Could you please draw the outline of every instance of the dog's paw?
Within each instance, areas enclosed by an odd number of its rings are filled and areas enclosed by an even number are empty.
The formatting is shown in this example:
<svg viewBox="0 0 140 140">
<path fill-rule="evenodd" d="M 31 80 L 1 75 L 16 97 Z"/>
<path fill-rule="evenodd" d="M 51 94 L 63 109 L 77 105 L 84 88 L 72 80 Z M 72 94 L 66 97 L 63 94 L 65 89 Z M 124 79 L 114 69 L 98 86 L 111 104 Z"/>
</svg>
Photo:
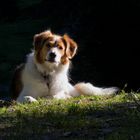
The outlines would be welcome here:
<svg viewBox="0 0 140 140">
<path fill-rule="evenodd" d="M 34 98 L 30 96 L 25 96 L 24 98 L 25 102 L 29 103 L 36 102 L 38 101 Z"/>
</svg>

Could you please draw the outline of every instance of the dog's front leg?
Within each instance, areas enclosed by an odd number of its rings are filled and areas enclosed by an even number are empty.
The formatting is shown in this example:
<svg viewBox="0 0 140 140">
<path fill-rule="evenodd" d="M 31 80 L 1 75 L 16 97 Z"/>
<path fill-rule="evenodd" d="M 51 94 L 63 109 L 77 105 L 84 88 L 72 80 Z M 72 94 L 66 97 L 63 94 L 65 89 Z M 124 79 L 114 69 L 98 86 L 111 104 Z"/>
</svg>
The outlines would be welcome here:
<svg viewBox="0 0 140 140">
<path fill-rule="evenodd" d="M 37 102 L 37 100 L 31 96 L 20 96 L 17 98 L 17 102 L 24 103 L 28 103 Z"/>
<path fill-rule="evenodd" d="M 38 101 L 34 98 L 30 96 L 24 96 L 25 102 L 29 103 L 36 102 Z"/>
</svg>

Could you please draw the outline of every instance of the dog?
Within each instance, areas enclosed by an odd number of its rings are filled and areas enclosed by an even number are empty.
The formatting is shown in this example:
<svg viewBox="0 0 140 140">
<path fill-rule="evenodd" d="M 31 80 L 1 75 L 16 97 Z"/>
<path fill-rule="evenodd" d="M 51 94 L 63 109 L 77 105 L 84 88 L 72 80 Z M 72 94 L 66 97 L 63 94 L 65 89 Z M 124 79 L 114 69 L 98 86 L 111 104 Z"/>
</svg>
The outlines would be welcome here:
<svg viewBox="0 0 140 140">
<path fill-rule="evenodd" d="M 76 97 L 82 95 L 108 95 L 116 93 L 119 90 L 115 87 L 105 88 L 96 87 L 94 86 L 90 83 L 85 83 L 83 82 L 75 84 L 77 85 L 72 85 L 69 81 L 69 70 L 71 63 L 71 59 L 75 56 L 78 47 L 76 42 L 66 34 L 63 35 L 63 36 L 52 33 L 49 29 L 45 31 L 38 34 L 34 35 L 33 42 L 33 47 L 34 47 L 32 51 L 27 57 L 25 64 L 18 66 L 16 70 L 15 71 L 12 82 L 12 98 L 18 102 L 32 102 L 37 101 L 37 98 L 43 97 L 47 98 L 66 99 L 73 97 Z"/>
</svg>

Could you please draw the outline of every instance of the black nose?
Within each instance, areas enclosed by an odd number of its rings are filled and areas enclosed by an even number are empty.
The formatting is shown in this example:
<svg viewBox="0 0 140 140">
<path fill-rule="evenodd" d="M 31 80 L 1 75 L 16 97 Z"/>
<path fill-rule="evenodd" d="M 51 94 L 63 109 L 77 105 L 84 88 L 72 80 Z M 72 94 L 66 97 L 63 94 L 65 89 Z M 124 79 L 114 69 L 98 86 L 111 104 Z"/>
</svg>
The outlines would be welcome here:
<svg viewBox="0 0 140 140">
<path fill-rule="evenodd" d="M 52 52 L 49 54 L 50 59 L 53 60 L 56 56 L 56 54 Z"/>
</svg>

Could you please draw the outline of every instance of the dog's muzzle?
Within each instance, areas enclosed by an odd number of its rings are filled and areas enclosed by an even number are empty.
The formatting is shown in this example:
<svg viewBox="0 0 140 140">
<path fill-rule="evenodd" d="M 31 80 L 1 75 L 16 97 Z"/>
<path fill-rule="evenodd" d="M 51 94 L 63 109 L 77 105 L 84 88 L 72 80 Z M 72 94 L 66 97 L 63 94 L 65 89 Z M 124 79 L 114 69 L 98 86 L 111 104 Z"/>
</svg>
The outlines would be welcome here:
<svg viewBox="0 0 140 140">
<path fill-rule="evenodd" d="M 53 52 L 51 52 L 48 57 L 48 61 L 51 62 L 55 62 L 56 54 Z"/>
</svg>

